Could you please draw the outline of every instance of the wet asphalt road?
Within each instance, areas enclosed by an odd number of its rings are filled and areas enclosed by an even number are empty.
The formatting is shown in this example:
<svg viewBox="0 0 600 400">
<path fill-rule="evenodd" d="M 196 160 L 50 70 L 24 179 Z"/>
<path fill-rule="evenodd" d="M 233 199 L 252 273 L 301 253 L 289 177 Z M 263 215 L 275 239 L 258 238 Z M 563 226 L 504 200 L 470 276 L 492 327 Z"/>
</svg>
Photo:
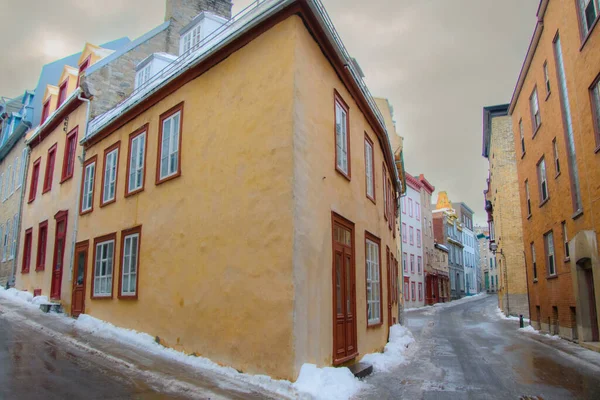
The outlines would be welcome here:
<svg viewBox="0 0 600 400">
<path fill-rule="evenodd" d="M 409 350 L 409 362 L 392 372 L 375 374 L 365 380 L 372 388 L 360 394 L 360 398 L 395 399 L 434 399 L 438 400 L 487 399 L 520 399 L 523 395 L 546 400 L 557 399 L 600 399 L 600 368 L 579 358 L 580 348 L 569 343 L 560 345 L 576 349 L 570 355 L 533 339 L 530 335 L 517 331 L 518 322 L 499 320 L 495 315 L 497 296 L 490 296 L 482 299 L 437 310 L 431 308 L 407 314 L 407 325 L 417 340 L 417 345 Z M 586 355 L 597 361 L 596 353 Z"/>
<path fill-rule="evenodd" d="M 160 394 L 140 380 L 132 378 L 117 369 L 108 361 L 72 347 L 68 347 L 43 334 L 30 329 L 25 325 L 6 319 L 0 319 L 0 399 L 70 399 L 161 399 L 170 397 Z"/>
</svg>

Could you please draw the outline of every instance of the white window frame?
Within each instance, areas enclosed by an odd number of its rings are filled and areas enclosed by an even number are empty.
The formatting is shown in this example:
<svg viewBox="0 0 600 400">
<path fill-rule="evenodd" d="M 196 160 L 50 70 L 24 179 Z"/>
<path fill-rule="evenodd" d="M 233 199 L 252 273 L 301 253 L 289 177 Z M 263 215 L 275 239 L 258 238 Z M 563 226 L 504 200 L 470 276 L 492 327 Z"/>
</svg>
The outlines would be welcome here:
<svg viewBox="0 0 600 400">
<path fill-rule="evenodd" d="M 121 282 L 120 292 L 122 296 L 137 296 L 137 276 L 139 272 L 139 258 L 140 236 L 139 232 L 135 232 L 126 236 L 123 238 Z M 126 283 L 130 283 L 133 282 L 133 290 L 131 290 L 131 284 L 126 291 Z M 132 247 L 135 239 L 135 249 Z"/>
<path fill-rule="evenodd" d="M 172 115 L 164 119 L 162 123 L 162 134 L 160 146 L 159 175 L 159 180 L 163 180 L 170 177 L 178 174 L 179 170 L 180 135 L 181 125 L 181 111 L 177 111 Z M 163 165 L 165 161 L 167 163 L 166 174 L 163 171 Z M 164 129 L 168 122 L 169 129 Z M 176 124 L 172 123 L 176 120 Z M 166 157 L 163 153 L 167 153 Z"/>
<path fill-rule="evenodd" d="M 152 77 L 151 72 L 152 66 L 152 62 L 149 62 L 149 63 L 136 73 L 135 82 L 135 88 L 138 88 L 148 82 L 151 78 Z"/>
<path fill-rule="evenodd" d="M 595 10 L 595 17 L 594 21 L 599 18 L 600 5 L 598 0 L 578 0 L 579 11 L 581 20 L 581 25 L 583 29 L 583 35 L 586 36 L 588 35 L 592 26 L 588 24 L 585 12 L 587 7 L 592 4 Z M 592 20 L 592 24 L 594 23 Z"/>
<path fill-rule="evenodd" d="M 378 244 L 366 238 L 366 250 L 367 248 L 366 260 L 367 278 L 366 276 L 367 294 L 367 307 L 368 325 L 375 325 L 382 322 L 381 310 L 380 275 L 379 248 Z"/>
<path fill-rule="evenodd" d="M 540 203 L 542 203 L 549 199 L 549 195 L 547 177 L 546 167 L 545 163 L 545 159 L 542 159 L 538 165 L 538 171 L 540 190 L 540 199 L 541 199 Z"/>
<path fill-rule="evenodd" d="M 556 265 L 556 259 L 555 255 L 553 235 L 553 230 L 544 235 L 544 237 L 546 244 L 547 257 L 548 267 L 548 276 L 557 276 Z"/>
<path fill-rule="evenodd" d="M 565 259 L 567 262 L 570 258 L 570 252 L 568 242 L 569 242 L 568 237 L 567 229 L 565 220 L 561 223 L 562 227 L 563 241 L 564 247 L 564 251 Z"/>
<path fill-rule="evenodd" d="M 541 123 L 541 116 L 539 108 L 539 101 L 538 97 L 537 88 L 535 88 L 530 98 L 530 102 L 532 122 L 533 134 L 534 136 Z"/>
<path fill-rule="evenodd" d="M 366 184 L 367 188 L 366 189 L 367 196 L 373 200 L 375 195 L 374 180 L 374 173 L 373 169 L 374 163 L 373 159 L 374 151 L 373 146 L 369 140 L 365 139 L 365 164 Z"/>
<path fill-rule="evenodd" d="M 93 205 L 93 195 L 95 176 L 96 161 L 94 161 L 85 166 L 84 177 L 83 193 L 82 198 L 81 211 L 84 212 L 91 210 Z"/>
<path fill-rule="evenodd" d="M 119 152 L 119 148 L 115 148 L 115 149 L 106 154 L 104 161 L 104 184 L 102 192 L 102 203 L 104 204 L 115 200 L 116 196 L 116 189 L 117 169 Z"/>
<path fill-rule="evenodd" d="M 115 240 L 111 239 L 96 244 L 94 266 L 94 288 L 93 297 L 108 297 L 112 296 L 112 281 L 114 269 Z M 101 269 L 104 265 L 104 270 Z M 105 253 L 102 252 L 106 249 Z"/>
<path fill-rule="evenodd" d="M 131 141 L 131 148 L 130 150 L 128 186 L 128 194 L 142 188 L 144 181 L 144 174 L 145 152 L 147 132 L 145 131 L 135 136 Z M 139 185 L 137 182 L 139 177 Z"/>
<path fill-rule="evenodd" d="M 547 62 L 545 62 L 543 66 L 545 82 L 546 92 L 548 96 L 551 92 L 550 81 L 549 77 L 548 68 Z"/>
<path fill-rule="evenodd" d="M 336 165 L 344 174 L 349 175 L 349 164 L 348 127 L 347 125 L 348 121 L 348 113 L 340 101 L 336 99 L 335 104 L 335 115 L 336 137 Z"/>
<path fill-rule="evenodd" d="M 2 261 L 6 261 L 8 259 L 10 242 L 11 238 L 11 220 L 13 219 L 10 219 L 6 222 L 4 235 L 2 245 Z"/>
<path fill-rule="evenodd" d="M 13 230 L 11 247 L 10 252 L 10 260 L 14 259 L 16 251 L 17 234 L 18 220 L 18 214 L 15 214 L 13 218 Z"/>
</svg>

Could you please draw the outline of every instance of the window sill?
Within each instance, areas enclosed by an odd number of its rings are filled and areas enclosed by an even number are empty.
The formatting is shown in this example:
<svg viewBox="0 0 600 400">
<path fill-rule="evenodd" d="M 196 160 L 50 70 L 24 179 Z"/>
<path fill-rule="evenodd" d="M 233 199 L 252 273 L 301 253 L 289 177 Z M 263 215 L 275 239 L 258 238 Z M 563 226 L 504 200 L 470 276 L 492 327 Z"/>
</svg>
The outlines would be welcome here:
<svg viewBox="0 0 600 400">
<path fill-rule="evenodd" d="M 600 144 L 599 144 L 594 151 L 596 154 L 600 152 Z"/>
<path fill-rule="evenodd" d="M 35 198 L 31 199 L 30 198 L 27 202 L 27 204 L 30 204 L 34 202 L 35 200 Z M 4 199 L 3 202 L 5 201 Z"/>
<path fill-rule="evenodd" d="M 372 202 L 372 203 L 376 205 L 376 200 L 372 197 L 368 195 L 365 196 Z"/>
<path fill-rule="evenodd" d="M 536 278 L 534 278 L 533 281 L 534 285 L 536 283 L 538 283 L 538 279 Z"/>
<path fill-rule="evenodd" d="M 545 100 L 546 102 L 549 98 L 552 92 L 548 92 L 545 98 Z"/>
<path fill-rule="evenodd" d="M 80 214 L 78 215 L 82 216 L 90 213 L 93 211 L 93 208 L 89 208 L 91 209 L 84 211 L 80 211 Z"/>
<path fill-rule="evenodd" d="M 164 178 L 160 179 L 157 178 L 155 182 L 155 186 L 156 184 L 157 186 L 161 184 L 169 181 L 173 179 L 177 178 L 181 176 L 181 171 L 178 171 L 178 172 L 174 174 Z M 347 176 L 346 178 L 350 181 L 350 180 Z"/>
<path fill-rule="evenodd" d="M 44 272 L 45 270 L 45 268 L 37 268 L 36 267 L 35 272 Z"/>
<path fill-rule="evenodd" d="M 381 320 L 380 322 L 374 323 L 368 323 L 367 328 L 367 329 L 376 328 L 377 328 L 383 325 L 383 321 Z"/>
<path fill-rule="evenodd" d="M 570 257 L 567 257 L 563 259 L 564 263 L 566 263 L 570 262 Z"/>
<path fill-rule="evenodd" d="M 63 177 L 59 183 L 62 185 L 65 182 L 69 180 L 73 177 L 72 173 L 71 175 Z"/>
<path fill-rule="evenodd" d="M 136 294 L 134 295 L 118 295 L 118 299 L 121 300 L 138 300 L 138 295 Z"/>
<path fill-rule="evenodd" d="M 91 296 L 91 300 L 111 300 L 113 299 L 113 295 L 112 294 L 108 296 Z"/>
<path fill-rule="evenodd" d="M 561 174 L 560 170 L 555 176 L 555 179 L 557 179 Z"/>
<path fill-rule="evenodd" d="M 526 152 L 522 152 L 521 157 L 522 160 L 526 154 Z"/>
<path fill-rule="evenodd" d="M 586 36 L 583 38 L 581 46 L 579 50 L 582 51 L 591 35 L 593 32 L 600 19 L 600 15 L 596 17 L 596 19 L 589 30 Z"/>
<path fill-rule="evenodd" d="M 558 277 L 558 275 L 556 274 L 552 275 L 550 275 L 545 278 L 548 280 L 557 279 Z"/>
<path fill-rule="evenodd" d="M 549 197 L 546 198 L 546 199 L 541 202 L 539 206 L 540 208 L 544 206 L 549 200 Z"/>
<path fill-rule="evenodd" d="M 581 216 L 582 214 L 583 216 L 583 209 L 581 209 L 577 211 L 572 215 L 571 219 L 575 220 Z"/>
<path fill-rule="evenodd" d="M 532 216 L 532 214 L 529 214 L 527 217 L 528 220 L 530 220 Z"/>
<path fill-rule="evenodd" d="M 100 207 L 102 208 L 111 204 L 115 203 L 116 201 L 116 195 L 115 198 L 106 202 L 102 203 L 101 201 Z"/>
<path fill-rule="evenodd" d="M 542 124 L 541 121 L 540 123 L 536 128 L 533 133 L 532 138 L 533 139 L 534 139 L 540 129 L 540 128 Z"/>
<path fill-rule="evenodd" d="M 144 187 L 141 187 L 141 188 L 133 190 L 133 191 L 127 193 L 126 192 L 124 196 L 125 198 L 133 196 L 144 191 Z"/>
<path fill-rule="evenodd" d="M 22 269 L 21 274 L 28 274 L 31 272 L 28 270 L 23 270 Z"/>
<path fill-rule="evenodd" d="M 47 188 L 43 189 L 42 194 L 43 195 L 46 193 L 51 191 L 51 187 L 49 188 Z"/>
<path fill-rule="evenodd" d="M 342 170 L 336 166 L 336 171 L 347 180 L 350 182 L 351 181 L 351 177 L 350 172 L 347 173 Z M 167 180 L 171 178 L 166 178 L 162 181 Z"/>
</svg>

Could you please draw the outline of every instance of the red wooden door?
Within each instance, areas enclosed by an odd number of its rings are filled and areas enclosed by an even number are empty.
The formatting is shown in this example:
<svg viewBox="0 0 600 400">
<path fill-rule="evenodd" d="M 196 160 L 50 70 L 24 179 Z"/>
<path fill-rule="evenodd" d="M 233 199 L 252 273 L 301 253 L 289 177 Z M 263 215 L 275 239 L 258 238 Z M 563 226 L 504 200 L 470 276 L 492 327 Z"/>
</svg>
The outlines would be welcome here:
<svg viewBox="0 0 600 400">
<path fill-rule="evenodd" d="M 600 341 L 599 335 L 598 322 L 598 317 L 596 305 L 596 301 L 594 285 L 593 272 L 592 268 L 584 269 L 587 286 L 589 297 L 590 321 L 591 325 L 592 337 L 592 341 L 596 342 Z"/>
<path fill-rule="evenodd" d="M 356 320 L 354 246 L 353 224 L 334 214 L 333 219 L 333 312 L 334 318 L 333 341 L 334 345 L 333 354 L 334 364 L 339 364 L 354 358 L 358 354 L 356 333 L 357 331 Z"/>
<path fill-rule="evenodd" d="M 392 281 L 393 277 L 392 270 L 392 256 L 389 247 L 386 247 L 387 269 L 387 312 L 388 328 L 392 326 L 392 308 L 393 304 L 392 295 L 393 292 L 392 287 Z"/>
<path fill-rule="evenodd" d="M 75 264 L 73 274 L 72 302 L 71 309 L 71 315 L 76 317 L 85 312 L 85 291 L 86 271 L 88 251 L 88 241 L 81 242 L 76 245 L 75 254 Z"/>
<path fill-rule="evenodd" d="M 64 258 L 64 252 L 66 239 L 67 221 L 68 211 L 61 211 L 55 215 L 56 227 L 53 262 L 52 267 L 51 294 L 52 299 L 60 300 Z"/>
</svg>

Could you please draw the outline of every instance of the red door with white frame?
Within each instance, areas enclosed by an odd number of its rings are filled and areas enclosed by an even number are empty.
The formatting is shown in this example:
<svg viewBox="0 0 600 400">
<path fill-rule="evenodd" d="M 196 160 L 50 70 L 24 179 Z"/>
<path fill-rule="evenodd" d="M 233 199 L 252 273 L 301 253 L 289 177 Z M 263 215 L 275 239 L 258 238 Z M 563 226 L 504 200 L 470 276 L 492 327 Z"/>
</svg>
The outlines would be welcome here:
<svg viewBox="0 0 600 400">
<path fill-rule="evenodd" d="M 67 226 L 68 210 L 58 212 L 55 216 L 56 226 L 54 246 L 53 256 L 51 290 L 51 299 L 60 300 L 61 296 L 61 290 L 64 260 L 65 258 L 64 254 L 66 239 Z"/>
</svg>

